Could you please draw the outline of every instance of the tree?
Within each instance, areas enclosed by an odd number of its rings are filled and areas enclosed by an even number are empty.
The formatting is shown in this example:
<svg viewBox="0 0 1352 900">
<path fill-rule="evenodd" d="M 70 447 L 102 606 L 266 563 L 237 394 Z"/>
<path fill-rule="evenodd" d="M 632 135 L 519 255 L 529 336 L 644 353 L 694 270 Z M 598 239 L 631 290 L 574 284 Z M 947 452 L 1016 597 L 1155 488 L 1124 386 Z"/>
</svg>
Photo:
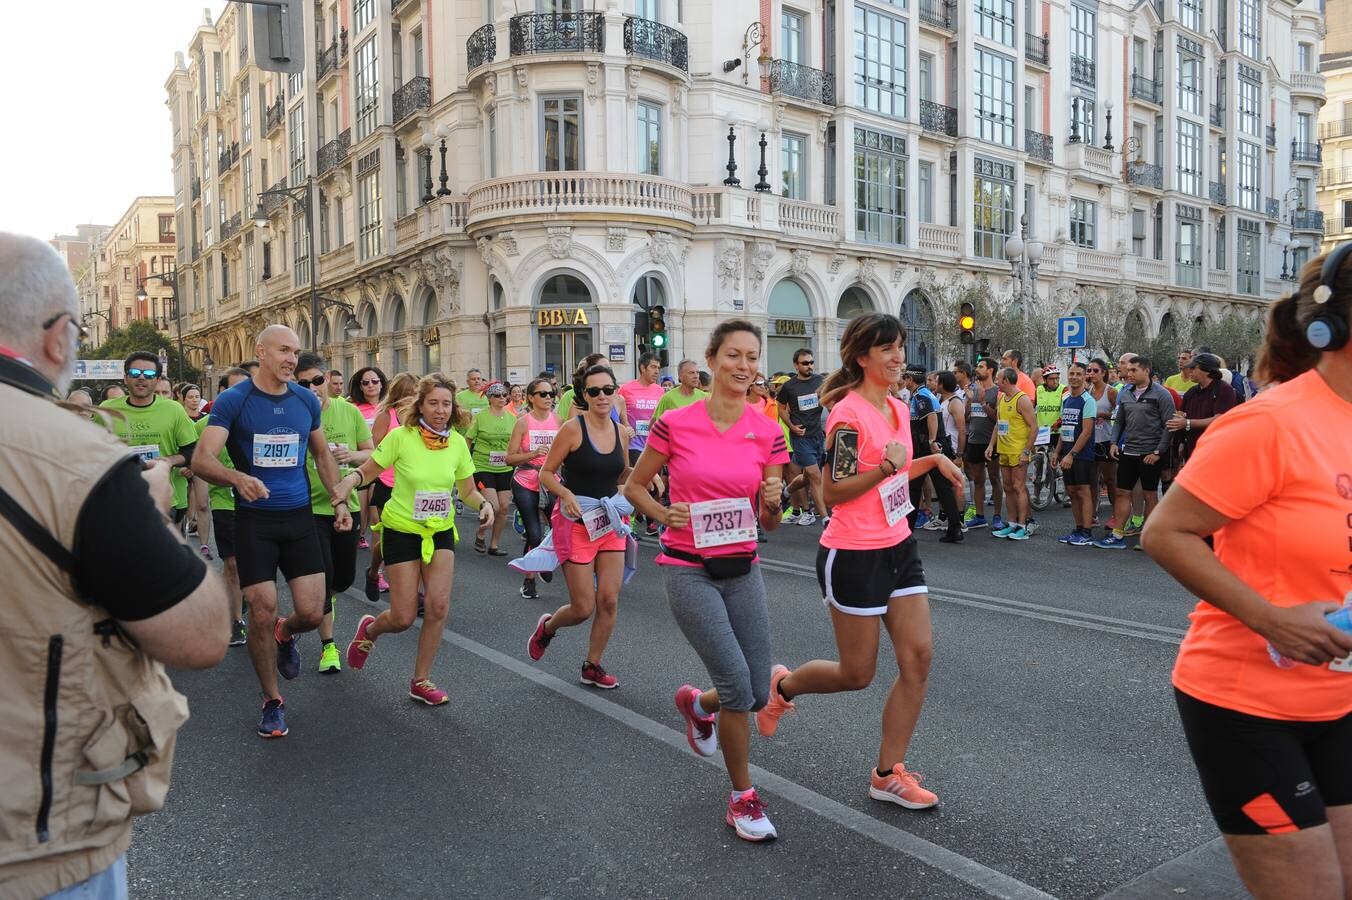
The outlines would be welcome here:
<svg viewBox="0 0 1352 900">
<path fill-rule="evenodd" d="M 146 351 L 157 354 L 163 351 L 168 360 L 168 376 L 175 382 L 199 382 L 202 373 L 179 357 L 176 341 L 169 339 L 146 320 L 137 320 L 111 331 L 101 346 L 97 348 L 81 347 L 82 359 L 122 359 L 136 351 Z"/>
<path fill-rule="evenodd" d="M 1205 345 L 1214 353 L 1220 356 L 1232 370 L 1245 371 L 1253 361 L 1263 337 L 1263 325 L 1256 320 L 1248 320 L 1230 311 L 1223 317 L 1215 321 L 1202 320 L 1194 326 L 1191 346 Z"/>
</svg>

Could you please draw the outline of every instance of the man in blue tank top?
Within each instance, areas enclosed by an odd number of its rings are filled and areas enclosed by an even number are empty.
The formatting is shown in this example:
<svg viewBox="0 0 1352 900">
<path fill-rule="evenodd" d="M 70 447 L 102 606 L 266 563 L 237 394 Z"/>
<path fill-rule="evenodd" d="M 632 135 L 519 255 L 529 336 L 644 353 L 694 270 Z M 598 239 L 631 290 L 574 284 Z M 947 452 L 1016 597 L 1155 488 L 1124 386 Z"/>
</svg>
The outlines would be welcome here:
<svg viewBox="0 0 1352 900">
<path fill-rule="evenodd" d="M 341 478 L 322 428 L 320 403 L 313 393 L 291 382 L 300 350 L 297 334 L 283 325 L 270 325 L 259 336 L 256 349 L 259 366 L 253 377 L 218 395 L 198 446 L 210 455 L 194 457 L 194 472 L 210 483 L 232 487 L 236 498 L 236 559 L 240 583 L 249 606 L 248 648 L 266 701 L 257 732 L 265 739 L 287 735 L 283 699 L 278 690 L 277 673 L 290 680 L 301 672 L 297 636 L 318 626 L 324 609 L 325 560 L 313 522 L 306 465 L 307 453 L 313 453 L 316 470 L 325 486 L 331 489 Z M 279 567 L 292 593 L 294 610 L 290 616 L 278 619 L 275 577 Z M 335 511 L 335 529 L 342 531 L 352 528 L 350 514 L 344 505 Z M 235 467 L 229 470 L 216 458 L 224 447 Z"/>
</svg>

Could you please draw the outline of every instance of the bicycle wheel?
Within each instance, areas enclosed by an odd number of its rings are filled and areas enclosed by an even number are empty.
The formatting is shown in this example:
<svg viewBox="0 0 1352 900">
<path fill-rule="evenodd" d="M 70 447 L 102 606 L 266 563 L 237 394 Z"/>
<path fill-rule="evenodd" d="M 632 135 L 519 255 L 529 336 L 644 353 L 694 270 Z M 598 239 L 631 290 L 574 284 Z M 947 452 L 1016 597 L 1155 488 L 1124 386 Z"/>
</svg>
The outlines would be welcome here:
<svg viewBox="0 0 1352 900">
<path fill-rule="evenodd" d="M 1053 477 L 1046 452 L 1040 448 L 1034 453 L 1030 467 L 1030 473 L 1032 480 L 1032 488 L 1030 492 L 1030 503 L 1033 509 L 1041 511 L 1048 506 L 1052 491 L 1051 482 Z"/>
</svg>

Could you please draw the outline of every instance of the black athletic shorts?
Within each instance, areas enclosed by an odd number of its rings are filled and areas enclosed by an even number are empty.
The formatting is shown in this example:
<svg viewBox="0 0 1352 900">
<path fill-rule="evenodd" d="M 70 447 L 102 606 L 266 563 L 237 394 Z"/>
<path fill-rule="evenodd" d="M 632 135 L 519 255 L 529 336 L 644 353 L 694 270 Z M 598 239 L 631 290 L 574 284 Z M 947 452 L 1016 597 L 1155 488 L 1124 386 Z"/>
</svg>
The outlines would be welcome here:
<svg viewBox="0 0 1352 900">
<path fill-rule="evenodd" d="M 1286 721 L 1257 717 L 1210 704 L 1174 689 L 1182 724 L 1209 805 L 1220 829 L 1224 834 L 1253 835 L 1288 833 L 1326 823 L 1326 808 L 1352 804 L 1352 713 L 1332 721 Z"/>
<path fill-rule="evenodd" d="M 309 503 L 304 507 L 288 510 L 260 510 L 238 506 L 235 513 L 235 537 L 237 566 L 241 588 L 275 580 L 278 568 L 288 581 L 307 575 L 325 573 L 325 565 Z"/>
<path fill-rule="evenodd" d="M 421 561 L 421 536 L 409 534 L 386 527 L 381 529 L 381 551 L 385 566 L 414 561 Z M 455 536 L 452 527 L 437 533 L 433 537 L 434 550 L 455 550 Z"/>
<path fill-rule="evenodd" d="M 639 459 L 643 451 L 640 449 L 628 448 L 629 465 L 632 467 L 636 466 Z"/>
<path fill-rule="evenodd" d="M 889 600 L 897 597 L 928 593 L 916 539 L 913 534 L 894 546 L 868 550 L 853 550 L 819 547 L 816 566 L 824 603 L 844 613 L 862 616 L 881 615 L 887 612 Z"/>
<path fill-rule="evenodd" d="M 510 492 L 513 472 L 492 472 L 482 471 L 474 473 L 474 481 L 481 492 L 488 491 L 497 491 Z"/>
<path fill-rule="evenodd" d="M 172 520 L 175 525 L 181 524 L 186 519 L 188 511 L 186 507 L 180 508 L 174 507 L 172 511 Z"/>
<path fill-rule="evenodd" d="M 378 510 L 382 510 L 384 506 L 391 498 L 393 489 L 377 479 L 374 483 L 371 496 L 371 505 Z"/>
<path fill-rule="evenodd" d="M 1081 459 L 1075 459 L 1069 470 L 1062 469 L 1063 482 L 1067 486 L 1090 486 L 1092 482 L 1092 474 L 1093 460 Z"/>
<path fill-rule="evenodd" d="M 236 557 L 235 532 L 235 510 L 212 510 L 211 514 L 213 530 L 218 556 L 222 559 Z"/>
<path fill-rule="evenodd" d="M 1117 485 L 1118 490 L 1132 490 L 1139 481 L 1143 491 L 1152 492 L 1158 489 L 1162 467 L 1159 461 L 1154 464 L 1144 464 L 1144 457 L 1120 453 L 1118 458 Z"/>
<path fill-rule="evenodd" d="M 988 445 L 984 443 L 975 442 L 969 439 L 963 457 L 966 462 L 975 465 L 985 465 L 988 461 L 984 455 Z"/>
<path fill-rule="evenodd" d="M 314 519 L 316 531 L 324 561 L 326 578 L 326 613 L 331 609 L 330 602 L 332 597 L 347 590 L 355 581 L 358 533 L 355 514 L 353 525 L 348 531 L 338 531 L 334 528 L 335 516 L 315 514 Z"/>
</svg>

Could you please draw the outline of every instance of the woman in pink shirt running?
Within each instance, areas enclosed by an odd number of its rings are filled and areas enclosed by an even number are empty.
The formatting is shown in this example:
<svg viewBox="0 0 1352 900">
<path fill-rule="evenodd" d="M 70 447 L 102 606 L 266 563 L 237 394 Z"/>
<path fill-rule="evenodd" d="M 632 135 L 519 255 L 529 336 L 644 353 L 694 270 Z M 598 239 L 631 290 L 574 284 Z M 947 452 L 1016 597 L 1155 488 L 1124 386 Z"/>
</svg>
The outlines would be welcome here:
<svg viewBox="0 0 1352 900">
<path fill-rule="evenodd" d="M 761 735 L 774 735 L 781 715 L 794 708 L 792 697 L 805 694 L 862 690 L 874 680 L 882 624 L 894 647 L 899 671 L 883 709 L 881 747 L 870 780 L 870 797 L 914 810 L 936 806 L 937 795 L 919 786 L 920 776 L 906 769 L 903 761 L 923 704 L 932 653 L 932 637 L 927 588 L 916 541 L 905 518 L 912 508 L 908 483 L 937 467 L 958 491 L 964 488 L 962 471 L 943 454 L 913 457 L 908 406 L 889 393 L 905 369 L 905 326 L 892 314 L 867 314 L 851 321 L 840 341 L 842 365 L 821 387 L 822 406 L 832 406 L 826 428 L 828 453 L 823 492 L 833 515 L 821 539 L 816 567 L 824 601 L 829 608 L 841 660 L 812 660 L 792 671 L 779 664 L 772 671 L 769 701 L 756 715 Z"/>
</svg>

